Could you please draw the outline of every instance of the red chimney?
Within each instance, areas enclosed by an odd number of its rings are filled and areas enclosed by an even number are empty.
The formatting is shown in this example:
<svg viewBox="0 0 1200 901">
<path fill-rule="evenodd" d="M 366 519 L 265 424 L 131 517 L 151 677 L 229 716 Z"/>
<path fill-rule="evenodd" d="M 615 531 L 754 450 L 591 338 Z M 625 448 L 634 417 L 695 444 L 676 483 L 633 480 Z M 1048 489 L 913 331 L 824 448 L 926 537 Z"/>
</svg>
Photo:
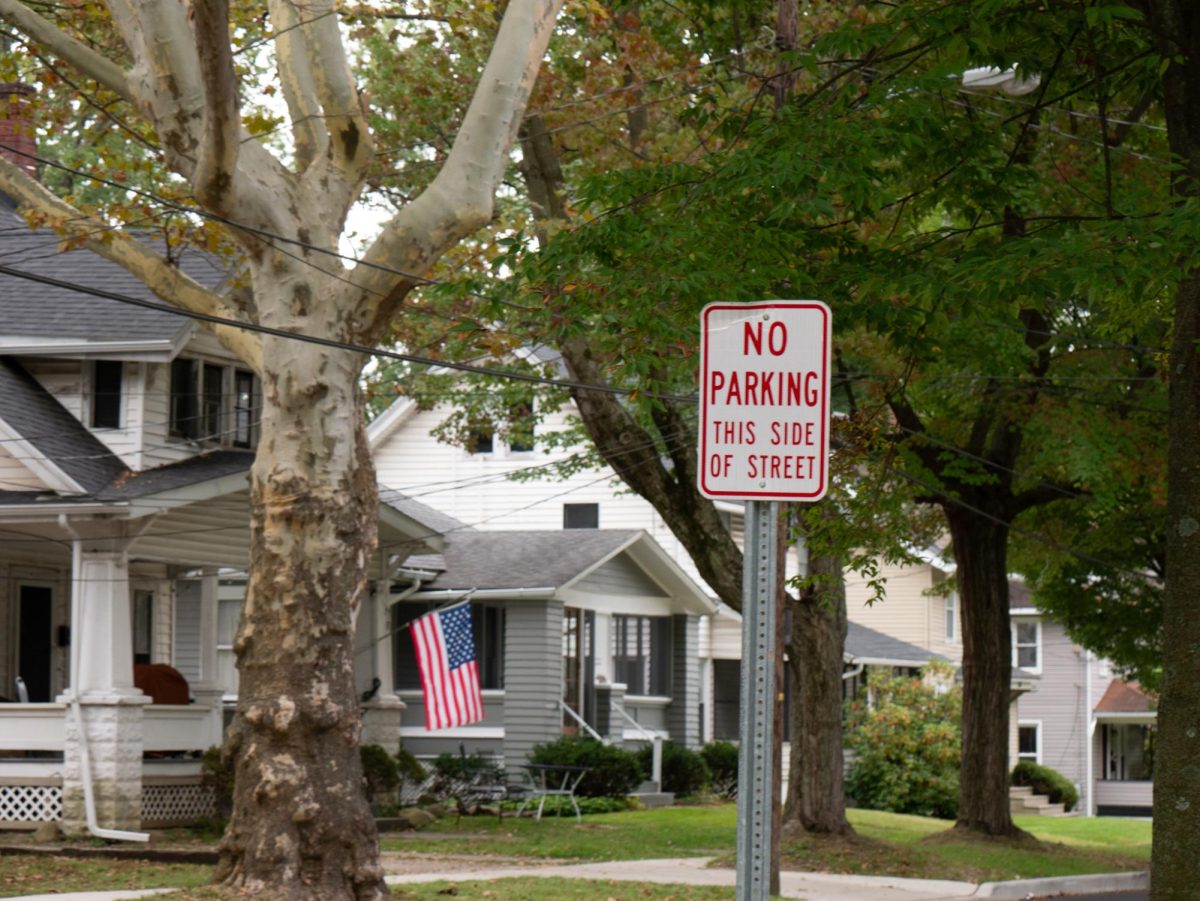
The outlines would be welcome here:
<svg viewBox="0 0 1200 901">
<path fill-rule="evenodd" d="M 37 150 L 31 111 L 30 97 L 37 92 L 30 85 L 11 83 L 0 83 L 0 155 L 26 170 L 29 175 L 36 178 L 37 163 L 34 157 Z"/>
</svg>

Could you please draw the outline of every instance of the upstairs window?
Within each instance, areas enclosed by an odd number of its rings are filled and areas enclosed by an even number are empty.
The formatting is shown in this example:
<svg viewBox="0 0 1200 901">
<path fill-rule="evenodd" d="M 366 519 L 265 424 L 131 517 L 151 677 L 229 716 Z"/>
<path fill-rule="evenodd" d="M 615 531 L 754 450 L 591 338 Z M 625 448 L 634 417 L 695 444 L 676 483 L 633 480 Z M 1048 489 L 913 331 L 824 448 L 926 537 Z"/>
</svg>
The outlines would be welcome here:
<svg viewBox="0 0 1200 901">
<path fill-rule="evenodd" d="M 510 410 L 510 427 L 508 439 L 509 452 L 518 453 L 530 452 L 534 450 L 532 399 L 515 404 Z"/>
<path fill-rule="evenodd" d="M 571 503 L 563 505 L 563 529 L 599 529 L 599 514 L 598 503 Z"/>
<path fill-rule="evenodd" d="M 192 359 L 178 358 L 171 363 L 170 408 L 170 427 L 169 434 L 173 437 L 193 439 L 199 435 L 199 400 L 197 388 L 197 361 Z"/>
<path fill-rule="evenodd" d="M 1014 622 L 1012 631 L 1013 641 L 1013 665 L 1032 672 L 1040 672 L 1040 623 L 1035 620 L 1023 620 Z"/>
<path fill-rule="evenodd" d="M 169 433 L 171 437 L 225 446 L 252 448 L 256 441 L 259 406 L 257 378 L 251 372 L 216 363 L 204 362 L 188 358 L 178 358 L 171 363 Z"/>
<path fill-rule="evenodd" d="M 92 364 L 91 427 L 117 429 L 121 427 L 121 418 L 123 383 L 123 363 L 119 361 L 96 361 Z"/>
<path fill-rule="evenodd" d="M 958 597 L 956 591 L 952 590 L 946 596 L 944 600 L 945 635 L 947 643 L 954 643 L 958 640 L 957 629 Z"/>
</svg>

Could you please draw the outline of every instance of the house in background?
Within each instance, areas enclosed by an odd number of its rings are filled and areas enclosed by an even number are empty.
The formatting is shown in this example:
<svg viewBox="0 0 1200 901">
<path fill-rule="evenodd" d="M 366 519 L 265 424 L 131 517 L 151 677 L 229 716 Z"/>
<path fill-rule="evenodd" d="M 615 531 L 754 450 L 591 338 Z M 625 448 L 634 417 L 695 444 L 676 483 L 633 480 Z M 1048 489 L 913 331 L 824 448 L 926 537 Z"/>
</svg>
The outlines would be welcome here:
<svg viewBox="0 0 1200 901">
<path fill-rule="evenodd" d="M 720 603 L 703 581 L 686 551 L 650 503 L 626 489 L 610 468 L 583 469 L 560 479 L 550 464 L 571 456 L 572 450 L 542 451 L 536 441 L 513 447 L 491 433 L 481 433 L 469 450 L 440 442 L 433 433 L 451 412 L 448 408 L 422 409 L 411 399 L 400 399 L 372 422 L 368 430 L 381 489 L 409 496 L 460 522 L 447 532 L 448 555 L 455 546 L 456 536 L 469 529 L 481 536 L 511 531 L 514 548 L 520 546 L 522 533 L 541 534 L 641 530 L 707 597 L 708 609 L 699 617 L 695 642 L 667 641 L 668 612 L 653 604 L 632 603 L 625 616 L 644 615 L 636 633 L 614 615 L 608 628 L 598 627 L 595 634 L 596 691 L 624 691 L 623 705 L 646 723 L 655 707 L 676 708 L 682 701 L 646 680 L 656 666 L 645 668 L 633 679 L 615 663 L 620 657 L 649 653 L 654 660 L 665 659 L 662 649 L 674 648 L 670 663 L 654 664 L 664 672 L 692 672 L 692 663 L 678 660 L 678 654 L 694 655 L 699 690 L 686 689 L 700 728 L 682 733 L 668 721 L 662 735 L 691 745 L 737 737 L 740 695 L 741 615 Z M 929 651 L 857 623 L 851 623 L 846 645 L 847 691 L 863 682 L 868 667 L 912 672 L 932 659 Z M 738 502 L 717 502 L 735 542 L 742 543 L 744 507 Z M 405 712 L 405 742 L 411 747 L 432 747 L 433 735 L 422 738 L 423 727 Z M 540 430 L 565 429 L 569 407 L 544 418 Z M 791 574 L 799 570 L 798 551 L 791 549 L 788 563 Z M 640 741 L 646 737 L 631 727 L 621 736 L 628 741 Z M 569 652 L 559 651 L 565 673 L 574 668 Z M 564 633 L 563 648 L 570 648 L 571 639 Z M 591 715 L 587 705 L 575 708 Z"/>
<path fill-rule="evenodd" d="M 189 319 L 166 309 L 140 307 L 5 275 L 0 277 L 0 829 L 57 820 L 72 833 L 84 830 L 90 808 L 100 827 L 128 830 L 183 821 L 205 812 L 211 800 L 201 786 L 199 752 L 221 741 L 230 651 L 218 647 L 218 629 L 230 627 L 219 573 L 248 566 L 248 482 L 261 400 L 257 378 Z M 26 271 L 153 302 L 145 287 L 122 269 L 84 250 L 63 251 L 54 232 L 32 230 L 0 203 L 0 244 L 6 264 Z M 444 547 L 436 526 L 387 503 L 380 507 L 379 583 L 411 553 L 438 553 Z M 168 664 L 188 679 L 178 703 L 158 703 L 139 687 L 134 665 Z M 394 697 L 366 703 L 365 731 L 399 740 L 400 704 Z M 371 649 L 363 664 L 390 667 L 389 646 L 366 637 L 381 632 L 387 605 L 366 604 L 359 624 Z M 223 273 L 201 254 L 183 253 L 178 265 L 203 283 L 218 289 Z"/>
<path fill-rule="evenodd" d="M 1040 676 L 1036 686 L 1018 700 L 1016 719 L 1018 738 L 1017 757 L 1051 767 L 1075 783 L 1080 793 L 1079 810 L 1086 815 L 1148 816 L 1152 814 L 1155 700 L 1135 683 L 1120 679 L 1108 664 L 1069 638 L 1064 627 L 1043 615 L 1025 585 L 1014 581 L 1010 586 L 1014 665 Z"/>
</svg>

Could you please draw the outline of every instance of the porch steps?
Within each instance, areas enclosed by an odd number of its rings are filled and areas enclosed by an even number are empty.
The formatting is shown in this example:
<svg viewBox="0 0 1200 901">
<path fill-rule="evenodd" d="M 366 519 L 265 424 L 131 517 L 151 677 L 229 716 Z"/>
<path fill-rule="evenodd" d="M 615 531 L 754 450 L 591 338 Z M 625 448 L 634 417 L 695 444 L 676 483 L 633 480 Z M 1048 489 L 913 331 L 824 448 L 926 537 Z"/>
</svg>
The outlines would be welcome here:
<svg viewBox="0 0 1200 901">
<path fill-rule="evenodd" d="M 1046 795 L 1035 795 L 1031 786 L 1010 786 L 1010 810 L 1012 814 L 1045 816 L 1056 817 L 1068 816 L 1061 803 L 1051 803 Z"/>
<path fill-rule="evenodd" d="M 659 784 L 651 780 L 646 780 L 631 794 L 647 808 L 671 806 L 674 801 L 674 793 L 661 791 Z"/>
</svg>

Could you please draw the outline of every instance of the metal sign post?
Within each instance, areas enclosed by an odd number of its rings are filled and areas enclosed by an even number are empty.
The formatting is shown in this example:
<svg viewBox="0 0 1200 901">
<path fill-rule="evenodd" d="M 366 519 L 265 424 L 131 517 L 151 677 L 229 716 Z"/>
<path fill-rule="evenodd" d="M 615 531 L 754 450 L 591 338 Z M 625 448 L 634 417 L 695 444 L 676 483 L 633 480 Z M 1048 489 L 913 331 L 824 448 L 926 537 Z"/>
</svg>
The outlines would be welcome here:
<svg viewBox="0 0 1200 901">
<path fill-rule="evenodd" d="M 776 607 L 776 574 L 778 503 L 749 501 L 746 505 L 746 521 L 743 584 L 739 778 L 736 855 L 737 871 L 736 901 L 765 901 L 769 898 L 772 816 L 775 801 L 773 788 L 774 650 Z"/>
<path fill-rule="evenodd" d="M 818 501 L 828 489 L 831 334 L 832 313 L 823 302 L 812 300 L 779 300 L 748 303 L 713 303 L 701 311 L 700 424 L 698 447 L 698 488 L 704 497 L 746 500 L 744 562 L 737 850 L 737 901 L 766 901 L 769 897 L 774 804 L 773 753 L 778 501 Z"/>
</svg>

